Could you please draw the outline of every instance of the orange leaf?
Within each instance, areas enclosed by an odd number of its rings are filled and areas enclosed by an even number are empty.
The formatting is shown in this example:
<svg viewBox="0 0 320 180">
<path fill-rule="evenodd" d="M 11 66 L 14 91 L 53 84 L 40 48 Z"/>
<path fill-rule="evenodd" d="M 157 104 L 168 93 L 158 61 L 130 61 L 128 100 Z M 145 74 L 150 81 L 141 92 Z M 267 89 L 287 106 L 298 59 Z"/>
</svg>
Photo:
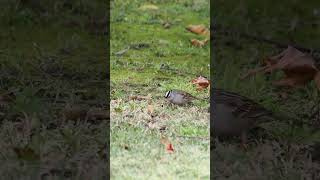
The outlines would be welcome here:
<svg viewBox="0 0 320 180">
<path fill-rule="evenodd" d="M 254 75 L 259 72 L 267 73 L 271 73 L 275 70 L 282 70 L 285 74 L 286 77 L 278 81 L 274 82 L 274 85 L 295 87 L 304 85 L 313 79 L 316 81 L 318 88 L 320 88 L 319 76 L 318 78 L 317 75 L 319 71 L 316 66 L 314 59 L 310 56 L 301 52 L 293 47 L 289 46 L 286 50 L 275 56 L 269 58 L 265 60 L 266 66 L 251 70 L 244 76 L 241 78 L 245 78 L 249 76 Z"/>
<path fill-rule="evenodd" d="M 191 81 L 192 83 L 197 85 L 197 90 L 202 90 L 208 88 L 210 84 L 210 81 L 206 78 L 202 76 L 200 76 L 196 78 Z"/>
<path fill-rule="evenodd" d="M 193 33 L 200 35 L 210 35 L 210 31 L 203 25 L 190 25 L 186 27 L 187 30 Z"/>
<path fill-rule="evenodd" d="M 196 47 L 202 47 L 206 45 L 208 41 L 208 39 L 206 39 L 202 41 L 196 39 L 192 39 L 191 42 L 192 45 Z"/>
</svg>

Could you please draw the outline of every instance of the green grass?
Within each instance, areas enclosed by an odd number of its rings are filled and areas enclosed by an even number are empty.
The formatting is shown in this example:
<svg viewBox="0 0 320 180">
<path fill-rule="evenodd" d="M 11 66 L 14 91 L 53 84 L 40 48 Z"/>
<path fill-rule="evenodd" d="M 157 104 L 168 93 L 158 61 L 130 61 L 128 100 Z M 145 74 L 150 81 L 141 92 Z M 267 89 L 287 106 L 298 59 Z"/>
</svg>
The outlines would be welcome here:
<svg viewBox="0 0 320 180">
<path fill-rule="evenodd" d="M 0 45 L 0 96 L 8 93 L 12 100 L 1 100 L 0 133 L 0 161 L 3 166 L 0 167 L 0 174 L 3 179 L 54 179 L 87 179 L 93 175 L 98 179 L 104 179 L 106 175 L 106 140 L 108 123 L 107 119 L 88 121 L 79 119 L 73 120 L 63 117 L 63 111 L 68 104 L 90 108 L 105 108 L 106 75 L 105 28 L 92 24 L 92 21 L 99 21 L 104 18 L 106 4 L 102 1 L 95 1 L 88 3 L 81 1 L 35 1 L 31 0 L 24 3 L 17 1 L 0 1 L 3 10 L 0 14 L 2 31 L 0 33 L 1 40 Z"/>
<path fill-rule="evenodd" d="M 241 94 L 250 98 L 276 113 L 297 119 L 292 121 L 294 128 L 288 123 L 280 120 L 263 127 L 272 136 L 260 139 L 253 133 L 248 151 L 242 151 L 237 143 L 225 142 L 216 142 L 212 154 L 215 168 L 211 175 L 218 179 L 301 179 L 310 177 L 319 178 L 319 163 L 310 159 L 313 143 L 319 142 L 319 127 L 315 125 L 309 125 L 317 122 L 317 117 L 309 117 L 317 109 L 311 109 L 317 104 L 318 92 L 313 81 L 302 88 L 294 89 L 281 88 L 272 85 L 272 81 L 276 81 L 284 76 L 281 72 L 265 75 L 259 74 L 241 81 L 239 77 L 249 70 L 260 66 L 263 59 L 277 54 L 283 50 L 275 46 L 262 42 L 251 40 L 239 34 L 244 33 L 274 40 L 285 44 L 291 42 L 309 48 L 319 48 L 316 38 L 319 34 L 320 25 L 311 25 L 317 22 L 318 16 L 311 14 L 318 7 L 316 1 L 311 1 L 307 3 L 303 1 L 264 1 L 260 2 L 249 0 L 236 3 L 229 1 L 215 1 L 215 6 L 220 8 L 214 12 L 215 22 L 227 30 L 235 31 L 234 35 L 226 36 L 218 31 L 215 35 L 216 43 L 214 50 L 214 64 L 213 69 L 215 86 L 221 88 Z M 288 93 L 288 99 L 283 99 L 278 95 L 282 92 Z M 293 29 L 290 29 L 291 24 Z"/>
<path fill-rule="evenodd" d="M 196 87 L 191 84 L 191 80 L 200 75 L 209 77 L 210 71 L 209 66 L 209 46 L 202 48 L 191 47 L 190 40 L 194 38 L 200 39 L 204 37 L 195 35 L 185 30 L 186 26 L 190 24 L 202 24 L 209 25 L 209 1 L 203 0 L 194 1 L 186 0 L 177 2 L 171 1 L 153 1 L 154 5 L 159 6 L 158 10 L 151 10 L 143 11 L 138 8 L 149 2 L 143 0 L 133 1 L 112 1 L 111 22 L 111 123 L 111 179 L 209 179 L 210 156 L 209 145 L 209 115 L 208 111 L 209 103 L 205 98 L 209 97 L 208 91 L 196 91 Z M 180 89 L 205 99 L 203 100 L 195 101 L 193 105 L 178 107 L 168 104 L 163 97 L 166 91 L 171 89 Z M 147 96 L 149 93 L 153 99 L 149 102 L 153 107 L 155 116 L 151 117 L 147 112 L 148 104 L 146 100 L 138 101 L 128 99 L 133 95 Z M 176 151 L 170 155 L 165 149 L 164 145 L 160 143 L 161 135 L 168 137 Z M 128 47 L 143 43 L 149 46 L 145 48 L 137 49 L 131 48 L 120 57 L 115 54 Z M 162 25 L 164 21 L 173 25 L 167 30 Z M 165 126 L 165 131 L 159 131 Z"/>
</svg>

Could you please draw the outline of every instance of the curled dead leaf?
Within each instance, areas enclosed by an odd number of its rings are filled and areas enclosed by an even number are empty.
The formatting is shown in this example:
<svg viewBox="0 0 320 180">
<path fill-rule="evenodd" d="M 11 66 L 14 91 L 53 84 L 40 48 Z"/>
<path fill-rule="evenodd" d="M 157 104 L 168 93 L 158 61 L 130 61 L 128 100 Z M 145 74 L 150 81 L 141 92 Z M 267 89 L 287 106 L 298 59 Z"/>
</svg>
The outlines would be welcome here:
<svg viewBox="0 0 320 180">
<path fill-rule="evenodd" d="M 203 25 L 189 25 L 186 27 L 186 31 L 187 30 L 191 32 L 199 35 L 203 35 L 210 36 L 210 31 Z"/>
<path fill-rule="evenodd" d="M 319 89 L 318 76 L 319 71 L 316 66 L 315 61 L 310 55 L 305 54 L 291 46 L 288 46 L 288 48 L 279 54 L 266 59 L 265 62 L 266 65 L 263 67 L 261 67 L 251 70 L 241 78 L 243 79 L 256 74 L 259 72 L 266 73 L 271 73 L 275 70 L 282 70 L 285 74 L 286 77 L 273 83 L 276 85 L 283 86 L 296 87 L 304 85 L 310 81 L 314 79 Z"/>
<path fill-rule="evenodd" d="M 196 47 L 202 47 L 206 45 L 208 41 L 208 39 L 203 40 L 203 41 L 195 39 L 192 39 L 191 42 L 192 45 Z"/>
<path fill-rule="evenodd" d="M 200 76 L 196 78 L 191 81 L 191 83 L 196 85 L 197 86 L 197 90 L 202 90 L 208 88 L 210 84 L 210 81 L 206 78 L 202 76 Z"/>
</svg>

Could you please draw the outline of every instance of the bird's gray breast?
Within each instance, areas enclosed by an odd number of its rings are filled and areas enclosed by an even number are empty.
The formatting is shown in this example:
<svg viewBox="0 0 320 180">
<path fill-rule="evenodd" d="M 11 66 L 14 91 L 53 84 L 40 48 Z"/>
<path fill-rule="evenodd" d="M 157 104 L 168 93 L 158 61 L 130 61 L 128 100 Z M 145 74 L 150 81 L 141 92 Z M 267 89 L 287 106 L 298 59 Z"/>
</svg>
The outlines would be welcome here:
<svg viewBox="0 0 320 180">
<path fill-rule="evenodd" d="M 181 104 L 184 103 L 185 99 L 184 99 L 183 95 L 179 94 L 180 93 L 177 93 L 173 94 L 173 95 L 169 97 L 169 100 L 173 103 L 177 104 Z"/>
</svg>

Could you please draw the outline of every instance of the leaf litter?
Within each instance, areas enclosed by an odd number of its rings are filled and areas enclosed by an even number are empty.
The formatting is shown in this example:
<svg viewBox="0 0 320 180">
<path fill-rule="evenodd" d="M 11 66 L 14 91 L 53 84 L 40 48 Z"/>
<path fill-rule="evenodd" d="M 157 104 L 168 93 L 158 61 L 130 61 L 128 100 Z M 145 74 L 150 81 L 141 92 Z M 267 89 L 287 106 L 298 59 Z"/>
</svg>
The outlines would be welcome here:
<svg viewBox="0 0 320 180">
<path fill-rule="evenodd" d="M 192 45 L 196 47 L 200 47 L 200 48 L 205 46 L 209 41 L 210 33 L 209 29 L 208 29 L 203 25 L 189 25 L 186 27 L 186 31 L 187 29 L 188 31 L 198 35 L 203 35 L 207 37 L 203 40 L 194 39 L 190 39 L 192 40 L 190 41 Z"/>
<path fill-rule="evenodd" d="M 287 46 L 289 47 L 283 51 L 279 54 L 265 59 L 265 66 L 250 70 L 244 75 L 240 79 L 244 79 L 250 76 L 255 75 L 260 72 L 264 73 L 271 73 L 276 70 L 280 70 L 284 72 L 285 76 L 283 79 L 273 82 L 274 85 L 281 86 L 294 87 L 298 87 L 302 86 L 311 81 L 314 80 L 319 90 L 320 88 L 320 75 L 319 70 L 316 65 L 315 60 L 309 55 L 302 52 L 291 46 Z"/>
</svg>

